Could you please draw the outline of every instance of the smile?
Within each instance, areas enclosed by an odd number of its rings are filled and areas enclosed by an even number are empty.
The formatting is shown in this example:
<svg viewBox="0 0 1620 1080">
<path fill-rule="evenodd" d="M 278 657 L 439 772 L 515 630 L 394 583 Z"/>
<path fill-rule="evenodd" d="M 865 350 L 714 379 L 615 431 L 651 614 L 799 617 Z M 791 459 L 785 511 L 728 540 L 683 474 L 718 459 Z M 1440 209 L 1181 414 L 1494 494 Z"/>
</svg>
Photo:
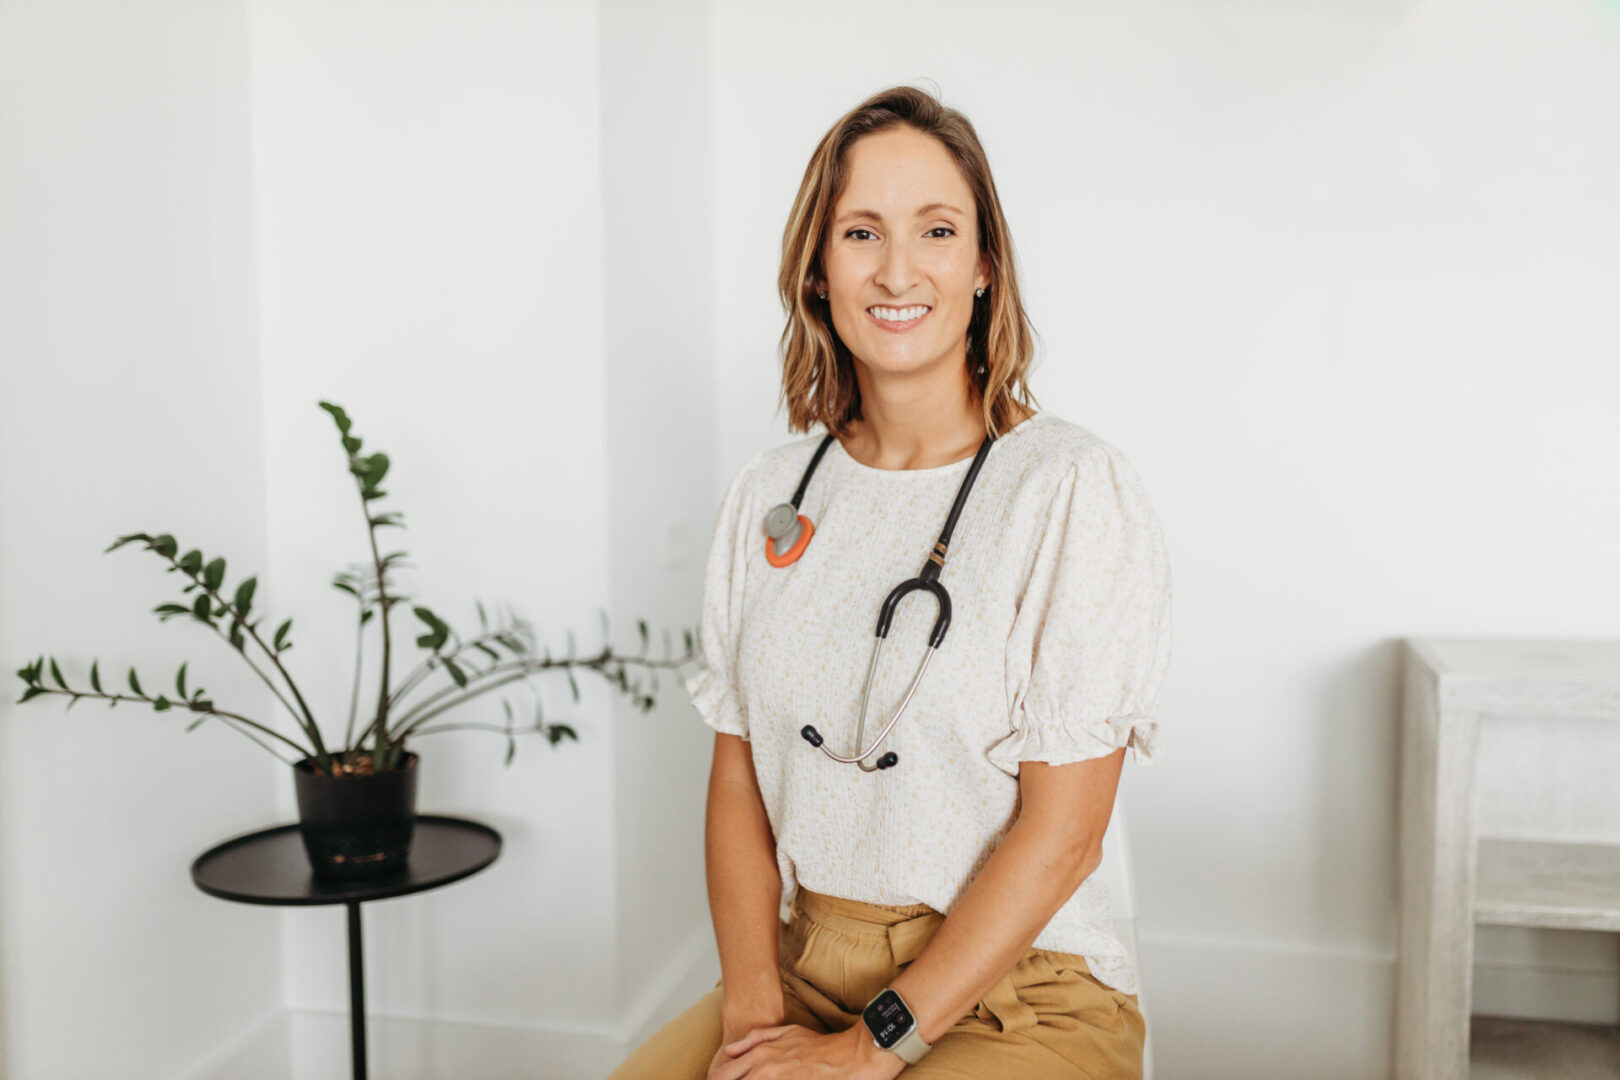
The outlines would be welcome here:
<svg viewBox="0 0 1620 1080">
<path fill-rule="evenodd" d="M 933 308 L 926 305 L 916 305 L 898 308 L 879 305 L 865 309 L 868 318 L 886 330 L 893 332 L 902 332 L 913 328 L 925 319 Z"/>
</svg>

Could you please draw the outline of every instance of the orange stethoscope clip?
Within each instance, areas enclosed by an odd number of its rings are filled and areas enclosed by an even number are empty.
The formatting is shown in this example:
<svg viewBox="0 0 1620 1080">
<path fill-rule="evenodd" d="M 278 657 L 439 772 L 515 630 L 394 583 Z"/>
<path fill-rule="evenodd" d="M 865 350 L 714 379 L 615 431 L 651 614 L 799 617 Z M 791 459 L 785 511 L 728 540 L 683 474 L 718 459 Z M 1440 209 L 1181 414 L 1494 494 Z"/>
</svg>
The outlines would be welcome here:
<svg viewBox="0 0 1620 1080">
<path fill-rule="evenodd" d="M 814 531 L 814 524 L 802 514 L 796 517 L 801 529 L 800 536 L 794 545 L 781 555 L 777 555 L 773 550 L 774 538 L 768 535 L 764 539 L 767 561 L 774 567 L 784 567 L 798 560 L 809 542 Z"/>
</svg>

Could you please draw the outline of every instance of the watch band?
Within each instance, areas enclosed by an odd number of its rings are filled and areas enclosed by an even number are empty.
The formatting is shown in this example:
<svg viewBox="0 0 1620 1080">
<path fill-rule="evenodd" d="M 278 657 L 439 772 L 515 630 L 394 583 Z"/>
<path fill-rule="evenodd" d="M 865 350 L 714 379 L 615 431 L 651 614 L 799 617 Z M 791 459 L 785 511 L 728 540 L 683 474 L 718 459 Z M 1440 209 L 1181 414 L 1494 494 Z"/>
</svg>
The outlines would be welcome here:
<svg viewBox="0 0 1620 1080">
<path fill-rule="evenodd" d="M 898 992 L 889 987 L 882 990 L 872 998 L 862 1012 L 862 1019 L 878 1048 L 896 1054 L 908 1064 L 915 1064 L 930 1050 L 930 1045 L 922 1039 L 917 1027 L 914 1014 Z M 887 1047 L 878 1037 L 878 1031 L 873 1029 L 871 1005 L 889 994 L 904 1011 L 909 1022 L 898 1039 Z"/>
</svg>

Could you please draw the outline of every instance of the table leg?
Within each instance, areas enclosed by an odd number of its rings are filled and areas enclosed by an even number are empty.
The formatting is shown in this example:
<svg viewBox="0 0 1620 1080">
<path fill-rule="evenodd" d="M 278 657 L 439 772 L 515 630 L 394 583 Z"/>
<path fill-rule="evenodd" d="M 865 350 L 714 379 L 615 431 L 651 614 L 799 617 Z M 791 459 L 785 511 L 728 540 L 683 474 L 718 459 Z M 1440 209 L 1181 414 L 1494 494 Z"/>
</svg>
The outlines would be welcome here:
<svg viewBox="0 0 1620 1080">
<path fill-rule="evenodd" d="M 351 1042 L 354 1080 L 367 1080 L 364 985 L 360 901 L 347 901 L 348 915 L 349 977 L 350 984 Z"/>
</svg>

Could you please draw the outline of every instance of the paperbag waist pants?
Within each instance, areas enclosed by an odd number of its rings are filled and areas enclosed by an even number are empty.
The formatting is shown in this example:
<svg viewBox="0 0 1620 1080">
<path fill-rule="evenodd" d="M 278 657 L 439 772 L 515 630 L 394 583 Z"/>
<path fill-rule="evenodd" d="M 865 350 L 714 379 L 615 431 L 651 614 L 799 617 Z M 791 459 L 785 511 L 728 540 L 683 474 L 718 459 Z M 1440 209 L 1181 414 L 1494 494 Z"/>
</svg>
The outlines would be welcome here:
<svg viewBox="0 0 1620 1080">
<path fill-rule="evenodd" d="M 1094 977 L 1082 955 L 1033 948 L 976 1005 L 935 1041 L 925 1056 L 900 1074 L 912 1080 L 963 1080 L 967 1078 L 1035 1080 L 1141 1080 L 1145 1025 L 1136 997 L 1108 986 Z M 809 891 L 800 886 L 793 901 L 791 921 L 780 926 L 779 947 L 786 1021 L 826 1034 L 859 1024 L 863 1007 L 918 956 L 946 917 L 924 904 L 897 906 L 866 903 Z M 722 1041 L 723 983 L 719 984 L 633 1051 L 607 1080 L 703 1080 Z"/>
</svg>

